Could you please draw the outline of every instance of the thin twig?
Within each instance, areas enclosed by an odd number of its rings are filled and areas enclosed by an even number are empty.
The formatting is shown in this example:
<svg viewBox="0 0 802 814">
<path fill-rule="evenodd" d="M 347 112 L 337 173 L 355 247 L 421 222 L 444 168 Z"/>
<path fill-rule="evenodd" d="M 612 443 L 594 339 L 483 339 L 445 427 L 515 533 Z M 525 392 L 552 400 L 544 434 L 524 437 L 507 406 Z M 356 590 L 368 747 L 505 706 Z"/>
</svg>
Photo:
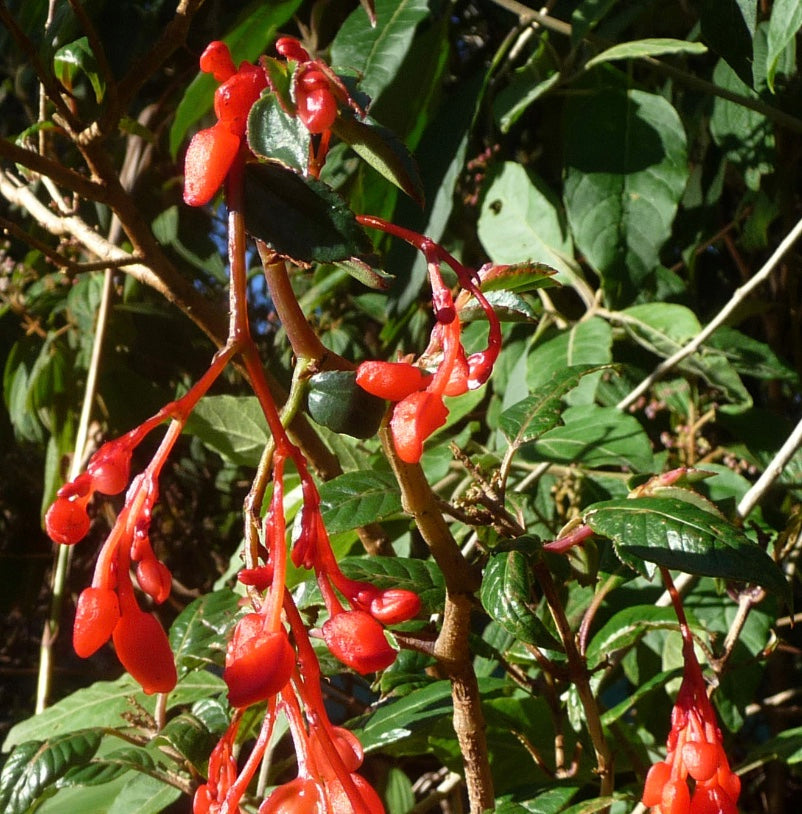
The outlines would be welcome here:
<svg viewBox="0 0 802 814">
<path fill-rule="evenodd" d="M 736 290 L 728 302 L 707 326 L 689 342 L 657 366 L 654 371 L 616 405 L 618 409 L 623 410 L 630 406 L 667 372 L 693 353 L 726 321 L 753 290 L 768 278 L 790 248 L 802 234 L 802 218 L 786 236 L 760 270 L 745 284 Z"/>
</svg>

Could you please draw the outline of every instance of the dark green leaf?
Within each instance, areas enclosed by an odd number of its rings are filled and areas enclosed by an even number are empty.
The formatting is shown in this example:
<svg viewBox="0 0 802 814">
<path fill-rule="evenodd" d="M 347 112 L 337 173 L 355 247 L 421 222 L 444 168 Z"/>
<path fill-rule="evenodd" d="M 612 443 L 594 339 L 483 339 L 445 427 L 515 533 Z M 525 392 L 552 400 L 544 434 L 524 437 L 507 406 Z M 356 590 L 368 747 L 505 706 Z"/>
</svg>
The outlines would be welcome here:
<svg viewBox="0 0 802 814">
<path fill-rule="evenodd" d="M 6 814 L 22 814 L 71 768 L 84 765 L 97 752 L 103 734 L 96 730 L 80 730 L 56 736 L 43 742 L 23 744 L 7 761 L 0 778 L 0 804 Z"/>
<path fill-rule="evenodd" d="M 513 291 L 500 290 L 487 292 L 486 297 L 499 320 L 503 322 L 534 322 L 537 318 L 537 314 L 527 299 Z M 483 308 L 472 297 L 467 304 L 459 310 L 459 315 L 462 322 L 469 322 L 477 320 L 486 320 L 486 315 Z"/>
<path fill-rule="evenodd" d="M 257 466 L 269 435 L 266 420 L 256 397 L 239 397 L 227 395 L 220 396 L 208 396 L 201 400 L 189 418 L 185 427 L 185 431 L 200 438 L 210 448 L 232 463 L 239 465 Z"/>
<path fill-rule="evenodd" d="M 661 672 L 651 677 L 633 690 L 626 698 L 607 711 L 602 716 L 602 722 L 604 726 L 609 727 L 629 712 L 641 700 L 652 693 L 664 687 L 670 680 L 677 678 L 683 674 L 682 667 Z"/>
<path fill-rule="evenodd" d="M 155 767 L 155 763 L 149 752 L 144 748 L 132 746 L 125 747 L 93 758 L 87 763 L 78 767 L 71 768 L 60 783 L 60 786 L 85 786 L 106 784 L 131 771 L 152 771 Z"/>
<path fill-rule="evenodd" d="M 370 120 L 362 121 L 348 115 L 340 115 L 331 129 L 341 140 L 345 142 L 365 161 L 384 177 L 403 191 L 421 206 L 425 205 L 423 184 L 415 161 L 401 140 L 391 131 Z"/>
<path fill-rule="evenodd" d="M 310 133 L 297 116 L 291 116 L 286 112 L 272 93 L 266 93 L 252 107 L 248 117 L 247 139 L 251 151 L 259 157 L 279 162 L 300 172 L 305 172 L 309 161 Z"/>
<path fill-rule="evenodd" d="M 343 474 L 322 484 L 320 488 L 321 511 L 326 527 L 331 534 L 350 530 L 377 521 L 401 511 L 401 501 L 399 488 L 394 478 L 389 472 L 373 471 L 362 471 Z"/>
<path fill-rule="evenodd" d="M 560 649 L 560 644 L 536 616 L 531 605 L 533 601 L 531 562 L 522 552 L 514 550 L 491 557 L 485 569 L 480 592 L 480 599 L 486 611 L 496 622 L 522 642 L 550 649 Z"/>
<path fill-rule="evenodd" d="M 785 362 L 779 358 L 767 344 L 752 338 L 729 326 L 721 326 L 706 341 L 706 345 L 722 353 L 739 374 L 767 380 L 777 379 L 785 381 L 797 381 L 798 377 L 795 371 Z"/>
<path fill-rule="evenodd" d="M 164 746 L 193 765 L 199 770 L 203 770 L 210 754 L 217 740 L 217 736 L 209 731 L 200 719 L 189 713 L 182 713 L 169 721 L 156 736 L 152 742 L 158 746 Z"/>
<path fill-rule="evenodd" d="M 702 39 L 715 51 L 723 57 L 744 83 L 751 85 L 752 80 L 753 38 L 755 34 L 757 19 L 757 0 L 702 0 L 699 6 Z"/>
<path fill-rule="evenodd" d="M 331 62 L 334 67 L 356 71 L 361 77 L 360 89 L 375 101 L 393 81 L 410 48 L 417 25 L 430 14 L 427 0 L 379 0 L 376 4 L 376 25 L 372 26 L 363 11 L 359 9 L 354 10 L 340 28 L 331 46 Z"/>
<path fill-rule="evenodd" d="M 533 262 L 523 262 L 506 265 L 498 265 L 485 267 L 480 271 L 481 283 L 481 290 L 486 293 L 498 290 L 506 290 L 522 293 L 560 285 L 554 277 L 557 273 L 555 269 L 543 263 Z"/>
<path fill-rule="evenodd" d="M 527 398 L 504 411 L 499 418 L 499 427 L 516 447 L 535 440 L 541 435 L 559 424 L 561 420 L 562 400 L 566 394 L 576 387 L 584 376 L 591 372 L 602 369 L 599 365 L 575 365 L 555 372 L 549 381 L 541 387 L 540 392 Z"/>
<path fill-rule="evenodd" d="M 223 666 L 226 642 L 235 621 L 239 596 L 227 589 L 206 593 L 189 604 L 174 621 L 169 632 L 169 639 L 180 677 L 188 672 L 209 665 Z"/>
<path fill-rule="evenodd" d="M 343 199 L 323 183 L 312 178 L 304 178 L 287 168 L 271 162 L 258 164 L 250 163 L 245 167 L 244 198 L 244 212 L 247 231 L 282 256 L 299 265 L 305 265 L 316 262 L 329 263 L 361 256 L 372 257 L 372 245 Z"/>
<path fill-rule="evenodd" d="M 383 400 L 369 394 L 355 383 L 355 371 L 325 371 L 312 376 L 309 380 L 307 394 L 307 409 L 310 416 L 315 422 L 335 432 L 342 433 L 358 438 L 369 438 L 375 435 L 387 410 L 387 404 Z"/>
<path fill-rule="evenodd" d="M 565 184 L 563 197 L 576 244 L 602 278 L 605 290 L 614 303 L 632 301 L 642 283 L 659 266 L 659 252 L 668 237 L 688 176 L 685 132 L 678 114 L 664 97 L 634 89 L 622 89 L 571 97 L 566 108 Z"/>
<path fill-rule="evenodd" d="M 650 570 L 644 562 L 693 574 L 753 583 L 787 595 L 787 584 L 781 571 L 764 550 L 751 541 L 744 533 L 720 518 L 684 501 L 667 498 L 638 498 L 613 500 L 591 505 L 584 512 L 583 519 L 595 532 L 612 539 L 617 553 L 624 563 L 648 577 Z"/>
</svg>

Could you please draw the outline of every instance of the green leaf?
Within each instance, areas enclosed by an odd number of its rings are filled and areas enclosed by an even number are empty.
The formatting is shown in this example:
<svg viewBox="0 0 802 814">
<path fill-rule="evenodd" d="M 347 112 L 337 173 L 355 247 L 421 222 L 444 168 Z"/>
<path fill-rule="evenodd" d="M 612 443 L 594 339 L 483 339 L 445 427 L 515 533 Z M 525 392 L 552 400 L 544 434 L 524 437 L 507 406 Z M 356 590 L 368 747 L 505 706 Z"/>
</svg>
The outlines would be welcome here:
<svg viewBox="0 0 802 814">
<path fill-rule="evenodd" d="M 345 576 L 351 579 L 368 582 L 380 589 L 401 588 L 417 593 L 421 599 L 423 615 L 433 613 L 442 608 L 445 591 L 443 575 L 437 566 L 430 560 L 424 560 L 402 557 L 346 557 L 339 562 Z"/>
<path fill-rule="evenodd" d="M 790 766 L 802 762 L 802 727 L 793 727 L 777 734 L 751 751 L 739 771 L 748 772 L 770 761 L 779 761 L 783 764 Z"/>
<path fill-rule="evenodd" d="M 98 71 L 97 62 L 86 37 L 81 38 L 58 49 L 53 57 L 54 65 L 54 71 L 59 80 L 65 87 L 72 89 L 74 79 L 78 72 L 84 73 L 90 81 L 98 103 L 102 102 L 105 91 L 105 81 Z"/>
<path fill-rule="evenodd" d="M 783 381 L 794 382 L 798 381 L 798 375 L 788 364 L 779 358 L 767 344 L 752 338 L 729 326 L 721 326 L 706 341 L 706 345 L 720 352 L 731 364 L 738 373 L 760 379 L 767 380 L 777 379 Z"/>
<path fill-rule="evenodd" d="M 681 53 L 699 55 L 707 52 L 707 48 L 703 43 L 667 38 L 647 38 L 618 44 L 603 51 L 586 62 L 585 68 L 588 69 L 602 63 L 623 59 L 631 59 Z"/>
<path fill-rule="evenodd" d="M 772 6 L 768 35 L 768 51 L 766 57 L 766 78 L 769 89 L 774 93 L 774 82 L 779 61 L 783 51 L 795 38 L 802 25 L 802 4 L 797 0 L 775 0 Z"/>
<path fill-rule="evenodd" d="M 361 76 L 360 89 L 376 102 L 387 87 L 392 83 L 410 48 L 417 24 L 430 15 L 428 0 L 379 0 L 376 4 L 376 25 L 372 26 L 363 11 L 359 9 L 354 10 L 341 26 L 331 46 L 331 64 L 338 68 L 354 70 Z"/>
<path fill-rule="evenodd" d="M 25 743 L 9 757 L 0 776 L 0 805 L 6 814 L 22 814 L 72 767 L 84 765 L 96 752 L 102 739 L 102 733 L 95 730 L 80 730 L 55 736 L 43 742 Z"/>
<path fill-rule="evenodd" d="M 127 746 L 99 756 L 93 757 L 89 762 L 78 767 L 71 768 L 60 783 L 60 787 L 102 785 L 108 783 L 131 771 L 151 771 L 155 769 L 154 759 L 144 747 Z"/>
<path fill-rule="evenodd" d="M 643 564 L 648 563 L 693 574 L 752 583 L 786 595 L 788 588 L 782 572 L 766 552 L 754 543 L 741 531 L 720 518 L 686 502 L 672 498 L 639 498 L 614 500 L 593 504 L 584 511 L 583 520 L 595 533 L 611 538 L 621 561 L 648 577 L 651 570 Z"/>
<path fill-rule="evenodd" d="M 533 262 L 522 262 L 504 265 L 489 265 L 482 268 L 479 273 L 481 280 L 480 287 L 483 292 L 487 293 L 499 290 L 505 290 L 523 293 L 559 285 L 558 281 L 554 277 L 558 272 L 553 268 L 543 263 Z"/>
<path fill-rule="evenodd" d="M 544 433 L 561 422 L 562 400 L 566 394 L 576 387 L 584 376 L 602 368 L 592 365 L 576 365 L 556 371 L 548 382 L 542 386 L 541 391 L 521 401 L 504 411 L 499 418 L 499 427 L 510 440 L 513 445 L 518 446 L 535 440 Z"/>
<path fill-rule="evenodd" d="M 222 666 L 225 658 L 225 646 L 237 615 L 239 597 L 230 590 L 226 589 L 205 594 L 189 604 L 174 621 L 169 632 L 169 643 L 174 654 L 179 676 L 208 665 Z"/>
<path fill-rule="evenodd" d="M 313 178 L 305 178 L 275 162 L 257 164 L 248 163 L 244 172 L 244 213 L 246 229 L 252 236 L 266 243 L 274 251 L 298 265 L 336 262 L 359 256 L 372 257 L 372 245 L 343 199 L 326 185 Z"/>
<path fill-rule="evenodd" d="M 387 408 L 385 401 L 369 394 L 355 383 L 355 371 L 325 371 L 314 375 L 309 379 L 307 394 L 307 410 L 311 418 L 317 423 L 335 432 L 342 433 L 358 438 L 368 438 L 376 435 Z"/>
<path fill-rule="evenodd" d="M 774 127 L 771 121 L 764 115 L 734 102 L 716 96 L 713 101 L 713 108 L 710 120 L 710 131 L 716 144 L 721 148 L 728 160 L 740 168 L 750 189 L 755 190 L 759 189 L 761 177 L 774 171 L 776 161 Z M 724 89 L 755 99 L 760 97 L 737 76 L 729 64 L 721 60 L 716 66 L 713 73 L 713 82 Z"/>
<path fill-rule="evenodd" d="M 590 95 L 571 96 L 566 107 L 565 182 L 563 197 L 572 231 L 578 248 L 602 278 L 604 288 L 615 304 L 632 300 L 643 282 L 659 266 L 659 252 L 668 237 L 688 176 L 685 130 L 677 112 L 664 97 L 634 89 L 610 89 Z"/>
<path fill-rule="evenodd" d="M 621 467 L 634 471 L 649 471 L 653 466 L 653 455 L 650 441 L 637 419 L 614 408 L 603 408 L 593 404 L 569 407 L 562 416 L 563 426 L 558 426 L 543 434 L 535 444 L 534 451 L 538 458 L 561 463 L 573 463 L 591 468 L 608 466 Z"/>
<path fill-rule="evenodd" d="M 491 557 L 486 566 L 480 591 L 480 599 L 485 610 L 496 622 L 522 642 L 550 649 L 561 650 L 560 644 L 535 614 L 531 606 L 533 599 L 533 589 L 531 571 L 531 563 L 522 551 L 513 550 Z"/>
<path fill-rule="evenodd" d="M 156 696 L 145 696 L 137 683 L 129 675 L 125 674 L 113 682 L 99 681 L 60 700 L 40 713 L 17 724 L 11 728 L 2 747 L 3 752 L 24 741 L 38 740 L 91 727 L 106 728 L 117 728 L 123 723 L 125 714 L 130 711 L 132 699 L 152 716 L 155 712 Z M 190 703 L 226 689 L 222 679 L 207 672 L 198 672 L 186 675 L 168 697 L 168 708 Z"/>
<path fill-rule="evenodd" d="M 587 33 L 595 28 L 607 15 L 616 4 L 616 0 L 579 0 L 571 14 L 571 43 L 575 46 L 580 43 Z"/>
<path fill-rule="evenodd" d="M 424 203 L 424 192 L 423 185 L 416 162 L 402 141 L 391 131 L 370 120 L 362 121 L 348 115 L 340 115 L 332 127 L 333 133 L 352 148 L 359 156 L 384 177 L 403 191 L 422 207 Z"/>
<path fill-rule="evenodd" d="M 559 201 L 541 180 L 530 175 L 522 165 L 506 161 L 500 168 L 492 171 L 484 189 L 478 225 L 478 236 L 491 259 L 498 264 L 516 264 L 527 261 L 552 267 L 557 271 L 556 280 L 569 286 L 578 273 L 572 259 L 573 249 Z"/>
<path fill-rule="evenodd" d="M 641 345 L 662 358 L 669 358 L 702 330 L 694 312 L 684 306 L 670 303 L 648 303 L 629 308 L 615 314 L 613 319 L 623 325 L 630 335 Z M 741 381 L 734 367 L 729 363 L 724 355 L 703 344 L 700 350 L 680 361 L 677 366 L 683 372 L 702 377 L 708 384 L 721 390 L 728 400 L 743 410 L 752 405 L 751 397 Z"/>
<path fill-rule="evenodd" d="M 181 713 L 166 724 L 151 742 L 160 748 L 165 747 L 170 753 L 178 755 L 201 771 L 205 769 L 210 754 L 217 740 L 217 736 L 211 732 L 198 717 L 189 713 Z"/>
<path fill-rule="evenodd" d="M 628 713 L 636 706 L 638 702 L 655 691 L 662 689 L 667 682 L 684 674 L 682 668 L 678 668 L 661 672 L 653 676 L 632 690 L 625 700 L 621 701 L 602 715 L 602 722 L 605 727 L 609 727 Z"/>
<path fill-rule="evenodd" d="M 270 437 L 265 418 L 256 396 L 240 397 L 228 395 L 208 396 L 201 400 L 190 416 L 185 427 L 185 432 L 198 436 L 206 446 L 218 453 L 226 460 L 236 465 L 254 466 L 258 465 L 264 447 Z"/>
<path fill-rule="evenodd" d="M 309 161 L 310 133 L 297 116 L 291 116 L 284 110 L 273 93 L 266 93 L 252 105 L 248 118 L 247 134 L 248 144 L 252 152 L 259 157 L 279 162 L 300 172 L 305 172 Z"/>
<path fill-rule="evenodd" d="M 589 670 L 593 670 L 618 651 L 629 647 L 652 629 L 678 630 L 678 623 L 675 611 L 671 608 L 657 607 L 653 605 L 633 605 L 615 614 L 595 633 L 588 646 L 586 656 Z"/>
<path fill-rule="evenodd" d="M 502 322 L 535 322 L 537 318 L 537 313 L 526 298 L 512 291 L 501 290 L 497 291 L 489 291 L 485 297 L 492 307 L 498 319 Z M 466 323 L 478 320 L 486 320 L 486 315 L 483 308 L 473 298 L 459 310 L 459 316 L 462 322 Z"/>
<path fill-rule="evenodd" d="M 181 797 L 181 790 L 166 782 L 146 775 L 138 774 L 132 777 L 115 798 L 113 803 L 109 809 L 107 814 L 159 814 L 167 810 L 170 805 Z"/>
<path fill-rule="evenodd" d="M 401 512 L 401 501 L 399 487 L 394 478 L 389 472 L 375 471 L 359 471 L 344 474 L 323 483 L 320 488 L 321 511 L 327 530 L 333 534 L 353 529 Z"/>
<path fill-rule="evenodd" d="M 269 3 L 254 2 L 247 9 L 246 13 L 229 34 L 221 38 L 229 47 L 235 65 L 244 60 L 254 62 L 272 41 L 276 33 L 292 16 L 300 5 L 302 0 L 273 0 Z M 217 84 L 212 75 L 199 72 L 187 88 L 178 105 L 169 135 L 169 147 L 171 155 L 175 157 L 181 144 L 190 128 L 212 108 L 213 97 Z"/>
</svg>

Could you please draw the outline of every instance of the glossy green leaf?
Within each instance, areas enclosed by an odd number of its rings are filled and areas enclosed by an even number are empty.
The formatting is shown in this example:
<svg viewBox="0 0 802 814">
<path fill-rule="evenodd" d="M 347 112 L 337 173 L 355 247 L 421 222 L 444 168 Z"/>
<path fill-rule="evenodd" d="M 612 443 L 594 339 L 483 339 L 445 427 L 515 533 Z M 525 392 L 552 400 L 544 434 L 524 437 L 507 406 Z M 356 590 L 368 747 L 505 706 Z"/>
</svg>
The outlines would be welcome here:
<svg viewBox="0 0 802 814">
<path fill-rule="evenodd" d="M 330 533 L 337 533 L 353 529 L 382 519 L 401 511 L 401 500 L 398 484 L 389 472 L 375 471 L 362 471 L 343 474 L 320 485 L 321 512 L 326 526 Z"/>
<path fill-rule="evenodd" d="M 97 62 L 86 37 L 81 38 L 58 49 L 53 58 L 55 73 L 61 83 L 72 90 L 74 79 L 78 72 L 84 73 L 91 83 L 97 103 L 102 102 L 105 91 L 105 82 L 98 70 Z"/>
<path fill-rule="evenodd" d="M 774 91 L 774 84 L 778 64 L 783 51 L 791 43 L 802 26 L 802 4 L 797 0 L 777 0 L 772 4 L 768 35 L 768 51 L 766 57 L 766 76 L 769 89 Z"/>
<path fill-rule="evenodd" d="M 206 768 L 209 755 L 218 739 L 203 723 L 198 717 L 189 713 L 181 713 L 167 722 L 156 736 L 152 742 L 156 745 L 169 750 L 196 767 L 200 771 Z"/>
<path fill-rule="evenodd" d="M 445 594 L 445 586 L 443 576 L 438 567 L 430 560 L 423 560 L 404 557 L 346 557 L 340 561 L 341 568 L 348 578 L 369 583 L 380 589 L 401 588 L 417 593 L 421 599 L 423 615 L 430 615 L 442 608 Z"/>
<path fill-rule="evenodd" d="M 522 551 L 512 550 L 491 557 L 486 565 L 480 592 L 480 599 L 484 608 L 495 621 L 522 642 L 544 648 L 560 650 L 559 643 L 534 613 L 534 601 L 531 562 Z"/>
<path fill-rule="evenodd" d="M 428 3 L 424 0 L 376 0 L 376 26 L 372 25 L 362 9 L 355 9 L 341 26 L 331 46 L 331 64 L 338 69 L 349 69 L 361 75 L 360 88 L 375 102 L 393 81 L 409 50 L 417 25 L 429 15 Z"/>
<path fill-rule="evenodd" d="M 492 307 L 498 319 L 502 322 L 533 322 L 537 320 L 537 314 L 527 298 L 513 291 L 499 290 L 487 292 L 486 298 Z M 486 321 L 487 317 L 483 308 L 472 297 L 466 305 L 459 310 L 459 315 L 462 322 L 467 323 L 475 320 Z"/>
<path fill-rule="evenodd" d="M 307 410 L 311 418 L 317 423 L 335 432 L 342 433 L 358 438 L 374 437 L 388 408 L 385 401 L 369 394 L 355 383 L 355 371 L 325 371 L 314 375 L 309 380 L 307 394 Z"/>
<path fill-rule="evenodd" d="M 254 62 L 272 41 L 276 33 L 292 16 L 300 5 L 302 0 L 274 0 L 270 3 L 256 2 L 251 3 L 232 31 L 221 38 L 229 47 L 235 65 L 244 60 Z M 170 129 L 169 140 L 170 154 L 175 157 L 190 128 L 212 109 L 213 97 L 217 84 L 211 75 L 199 72 L 187 88 L 179 103 Z"/>
<path fill-rule="evenodd" d="M 664 97 L 634 89 L 611 90 L 592 94 L 570 97 L 566 108 L 565 183 L 563 198 L 577 247 L 602 278 L 605 291 L 614 303 L 631 302 L 644 280 L 658 268 L 660 250 L 668 238 L 688 174 L 685 132 L 677 112 Z"/>
<path fill-rule="evenodd" d="M 675 611 L 670 607 L 659 607 L 652 605 L 633 605 L 615 614 L 593 635 L 587 648 L 586 657 L 589 669 L 593 670 L 620 650 L 630 647 L 651 630 L 661 629 L 678 631 L 678 624 Z M 694 623 L 690 617 L 689 622 Z"/>
<path fill-rule="evenodd" d="M 185 431 L 200 438 L 206 446 L 218 453 L 226 460 L 238 465 L 257 466 L 269 435 L 266 420 L 256 397 L 239 397 L 227 395 L 219 396 L 208 396 L 201 400 L 190 416 L 185 427 Z"/>
<path fill-rule="evenodd" d="M 297 116 L 290 116 L 279 103 L 274 94 L 266 93 L 253 105 L 249 114 L 247 132 L 248 145 L 253 153 L 259 157 L 279 162 L 300 172 L 305 172 L 308 164 L 311 138 L 309 132 Z"/>
<path fill-rule="evenodd" d="M 498 290 L 507 290 L 522 293 L 528 292 L 543 288 L 549 288 L 560 284 L 554 279 L 557 271 L 544 263 L 534 262 L 521 262 L 504 265 L 485 266 L 480 272 L 481 281 L 480 286 L 482 291 L 486 293 Z"/>
<path fill-rule="evenodd" d="M 144 747 L 126 746 L 108 753 L 93 757 L 89 762 L 77 767 L 70 768 L 59 785 L 64 787 L 77 786 L 104 785 L 131 771 L 154 771 L 155 763 L 151 755 Z"/>
<path fill-rule="evenodd" d="M 7 761 L 0 776 L 0 805 L 5 814 L 22 814 L 71 768 L 83 765 L 94 755 L 100 744 L 102 733 L 96 730 L 81 730 L 54 736 L 42 742 L 23 744 Z"/>
<path fill-rule="evenodd" d="M 381 175 L 408 195 L 422 207 L 424 203 L 424 194 L 423 185 L 416 162 L 402 141 L 391 131 L 370 120 L 362 121 L 349 115 L 340 115 L 331 129 L 335 135 L 350 146 L 358 155 Z"/>
<path fill-rule="evenodd" d="M 782 572 L 764 550 L 754 543 L 741 531 L 720 518 L 684 501 L 667 498 L 638 498 L 614 500 L 593 504 L 583 512 L 583 521 L 597 533 L 612 539 L 617 553 L 624 563 L 647 576 L 653 571 L 646 563 L 699 575 L 753 583 L 785 595 L 788 589 Z"/>
<path fill-rule="evenodd" d="M 531 176 L 521 164 L 506 162 L 491 174 L 484 190 L 478 224 L 478 236 L 493 262 L 499 264 L 514 264 L 528 262 L 546 264 L 557 271 L 556 279 L 561 283 L 569 285 L 578 272 L 572 261 L 573 247 L 559 201 L 543 182 Z"/>
<path fill-rule="evenodd" d="M 534 445 L 534 452 L 539 458 L 560 463 L 571 463 L 591 468 L 610 466 L 624 468 L 633 471 L 649 471 L 653 466 L 653 455 L 650 440 L 637 419 L 612 407 L 606 408 L 588 404 L 568 408 L 562 415 L 563 425 L 555 427 L 541 436 Z"/>
<path fill-rule="evenodd" d="M 222 666 L 225 658 L 225 647 L 237 614 L 239 597 L 228 589 L 206 593 L 187 605 L 172 624 L 169 633 L 170 646 L 174 654 L 179 675 L 182 676 L 192 670 L 211 665 Z"/>
<path fill-rule="evenodd" d="M 586 62 L 586 69 L 607 62 L 624 59 L 634 59 L 646 57 L 655 57 L 670 54 L 686 54 L 697 55 L 707 53 L 707 48 L 703 43 L 667 38 L 649 38 L 621 43 L 606 49 Z"/>
<path fill-rule="evenodd" d="M 539 792 L 533 797 L 520 804 L 504 800 L 496 805 L 495 814 L 524 814 L 528 812 L 532 814 L 558 814 L 576 794 L 580 788 L 575 785 L 562 785 L 556 786 L 552 785 L 551 787 Z"/>
<path fill-rule="evenodd" d="M 304 265 L 316 262 L 329 263 L 361 256 L 371 257 L 373 252 L 371 243 L 356 221 L 355 217 L 342 198 L 326 185 L 312 178 L 305 178 L 279 164 L 271 162 L 259 164 L 250 163 L 246 165 L 244 175 L 244 213 L 246 229 L 252 236 L 262 241 L 279 254 L 297 264 Z"/>
<path fill-rule="evenodd" d="M 499 427 L 516 447 L 534 440 L 560 423 L 562 410 L 562 401 L 566 394 L 578 385 L 584 375 L 600 369 L 597 365 L 574 365 L 555 372 L 549 381 L 540 388 L 540 392 L 534 394 L 504 411 L 499 418 Z"/>
</svg>

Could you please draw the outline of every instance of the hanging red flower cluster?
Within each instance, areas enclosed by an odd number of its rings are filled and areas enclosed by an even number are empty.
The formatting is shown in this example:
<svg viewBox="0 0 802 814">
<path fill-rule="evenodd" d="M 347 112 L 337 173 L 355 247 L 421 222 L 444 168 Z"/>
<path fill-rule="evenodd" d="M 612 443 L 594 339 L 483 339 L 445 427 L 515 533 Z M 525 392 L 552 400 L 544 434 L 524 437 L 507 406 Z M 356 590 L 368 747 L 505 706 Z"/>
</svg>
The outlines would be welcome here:
<svg viewBox="0 0 802 814">
<path fill-rule="evenodd" d="M 440 357 L 433 374 L 420 366 L 404 362 L 366 361 L 358 367 L 356 380 L 358 385 L 373 395 L 395 402 L 390 422 L 390 428 L 397 455 L 405 463 L 417 463 L 421 457 L 425 440 L 446 423 L 448 411 L 443 398 L 461 395 L 482 385 L 488 379 L 501 348 L 501 330 L 497 315 L 477 284 L 480 275 L 460 263 L 441 247 L 430 239 L 372 216 L 358 216 L 357 220 L 364 225 L 379 229 L 403 239 L 420 250 L 426 258 L 435 320 L 430 342 L 421 359 L 426 360 Z M 486 350 L 467 355 L 461 342 L 461 321 L 451 290 L 447 287 L 440 272 L 440 263 L 445 263 L 456 273 L 460 286 L 479 302 L 490 325 Z"/>
<path fill-rule="evenodd" d="M 706 684 L 694 650 L 693 641 L 678 594 L 665 571 L 664 578 L 679 619 L 683 640 L 684 675 L 671 717 L 671 727 L 667 741 L 667 754 L 665 760 L 655 763 L 647 774 L 642 799 L 644 805 L 651 807 L 653 814 L 737 814 L 737 802 L 741 787 L 740 778 L 731 769 L 722 744 L 722 737 L 712 705 L 707 694 Z"/>
</svg>

